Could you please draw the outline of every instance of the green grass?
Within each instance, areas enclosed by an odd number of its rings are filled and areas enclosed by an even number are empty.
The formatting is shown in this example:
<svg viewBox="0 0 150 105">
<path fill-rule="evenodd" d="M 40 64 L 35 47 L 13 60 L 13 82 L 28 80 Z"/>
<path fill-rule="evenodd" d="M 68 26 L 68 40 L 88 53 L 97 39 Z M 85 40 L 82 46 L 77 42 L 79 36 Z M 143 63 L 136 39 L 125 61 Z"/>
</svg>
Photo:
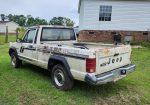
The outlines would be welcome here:
<svg viewBox="0 0 150 105">
<path fill-rule="evenodd" d="M 45 70 L 29 64 L 25 64 L 19 69 L 15 69 L 11 67 L 10 60 L 8 53 L 8 45 L 6 44 L 4 45 L 0 45 L 0 105 L 59 105 L 105 105 L 146 105 L 150 104 L 150 49 L 145 48 L 141 49 L 134 49 L 132 59 L 133 57 L 133 61 L 137 66 L 137 68 L 135 72 L 131 74 L 126 78 L 117 82 L 114 84 L 111 83 L 109 84 L 97 86 L 90 86 L 87 84 L 82 82 L 76 81 L 75 82 L 75 87 L 70 91 L 65 92 L 57 90 L 52 84 L 50 78 L 50 73 Z"/>
<path fill-rule="evenodd" d="M 12 42 L 16 41 L 16 35 L 8 35 L 8 42 Z M 5 42 L 5 36 L 4 35 L 0 35 L 0 44 L 4 44 Z M 20 34 L 19 38 L 23 37 L 21 36 Z"/>
<path fill-rule="evenodd" d="M 14 35 L 9 35 L 8 38 L 8 42 L 12 42 L 16 41 L 16 36 Z M 0 35 L 0 44 L 4 44 L 5 42 L 5 36 L 4 35 Z"/>
</svg>

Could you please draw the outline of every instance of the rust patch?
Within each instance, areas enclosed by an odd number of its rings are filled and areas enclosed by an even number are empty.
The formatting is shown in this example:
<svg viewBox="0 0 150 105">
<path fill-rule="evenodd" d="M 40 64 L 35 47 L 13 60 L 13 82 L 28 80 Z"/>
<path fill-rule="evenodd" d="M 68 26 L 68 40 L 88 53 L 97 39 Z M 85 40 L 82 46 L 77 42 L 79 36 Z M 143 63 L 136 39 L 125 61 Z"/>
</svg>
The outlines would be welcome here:
<svg viewBox="0 0 150 105">
<path fill-rule="evenodd" d="M 101 51 L 106 55 L 108 55 L 110 51 L 108 51 L 110 50 L 106 48 Z"/>
</svg>

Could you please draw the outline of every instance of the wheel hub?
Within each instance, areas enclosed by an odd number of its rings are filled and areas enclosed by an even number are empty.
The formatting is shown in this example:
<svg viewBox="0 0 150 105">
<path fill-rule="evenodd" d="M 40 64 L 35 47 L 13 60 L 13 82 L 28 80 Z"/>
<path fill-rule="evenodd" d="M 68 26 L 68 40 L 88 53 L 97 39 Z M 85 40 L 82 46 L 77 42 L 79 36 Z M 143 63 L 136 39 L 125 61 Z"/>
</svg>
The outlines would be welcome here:
<svg viewBox="0 0 150 105">
<path fill-rule="evenodd" d="M 60 70 L 56 70 L 54 74 L 54 79 L 55 83 L 59 86 L 63 86 L 64 84 L 65 78 L 64 77 L 64 73 Z"/>
</svg>

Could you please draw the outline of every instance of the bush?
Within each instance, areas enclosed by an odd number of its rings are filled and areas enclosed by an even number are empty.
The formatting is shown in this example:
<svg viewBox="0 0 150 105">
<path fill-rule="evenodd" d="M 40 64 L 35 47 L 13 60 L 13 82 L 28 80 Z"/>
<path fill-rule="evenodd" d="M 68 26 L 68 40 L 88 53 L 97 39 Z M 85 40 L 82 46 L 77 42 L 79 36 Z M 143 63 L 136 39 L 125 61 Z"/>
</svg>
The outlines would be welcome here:
<svg viewBox="0 0 150 105">
<path fill-rule="evenodd" d="M 129 43 L 132 45 L 141 45 L 141 43 L 139 42 L 133 41 Z"/>
<path fill-rule="evenodd" d="M 131 45 L 139 45 L 145 47 L 150 48 L 150 41 L 146 42 L 139 42 L 133 41 L 132 40 Z"/>
<path fill-rule="evenodd" d="M 144 47 L 150 48 L 150 41 L 148 42 L 143 42 L 140 44 Z"/>
<path fill-rule="evenodd" d="M 25 28 L 21 27 L 17 29 L 19 33 L 19 38 L 20 38 L 24 35 L 26 31 Z"/>
</svg>

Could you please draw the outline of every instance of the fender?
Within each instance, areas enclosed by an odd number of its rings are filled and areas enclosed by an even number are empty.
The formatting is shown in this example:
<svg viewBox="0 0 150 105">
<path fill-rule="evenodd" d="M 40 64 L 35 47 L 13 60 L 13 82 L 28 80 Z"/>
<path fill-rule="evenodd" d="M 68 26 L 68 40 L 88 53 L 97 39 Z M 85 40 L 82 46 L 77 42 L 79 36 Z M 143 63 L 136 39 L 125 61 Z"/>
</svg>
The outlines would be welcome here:
<svg viewBox="0 0 150 105">
<path fill-rule="evenodd" d="M 66 69 L 66 71 L 71 79 L 73 79 L 73 77 L 70 70 L 70 67 L 67 61 L 63 56 L 57 55 L 53 55 L 49 58 L 48 65 L 48 70 L 50 67 L 53 62 L 53 61 L 57 61 L 62 63 Z"/>
<path fill-rule="evenodd" d="M 14 47 L 10 47 L 9 50 L 9 54 L 10 56 L 12 51 L 13 53 L 13 51 L 17 54 L 18 54 L 16 48 Z"/>
</svg>

